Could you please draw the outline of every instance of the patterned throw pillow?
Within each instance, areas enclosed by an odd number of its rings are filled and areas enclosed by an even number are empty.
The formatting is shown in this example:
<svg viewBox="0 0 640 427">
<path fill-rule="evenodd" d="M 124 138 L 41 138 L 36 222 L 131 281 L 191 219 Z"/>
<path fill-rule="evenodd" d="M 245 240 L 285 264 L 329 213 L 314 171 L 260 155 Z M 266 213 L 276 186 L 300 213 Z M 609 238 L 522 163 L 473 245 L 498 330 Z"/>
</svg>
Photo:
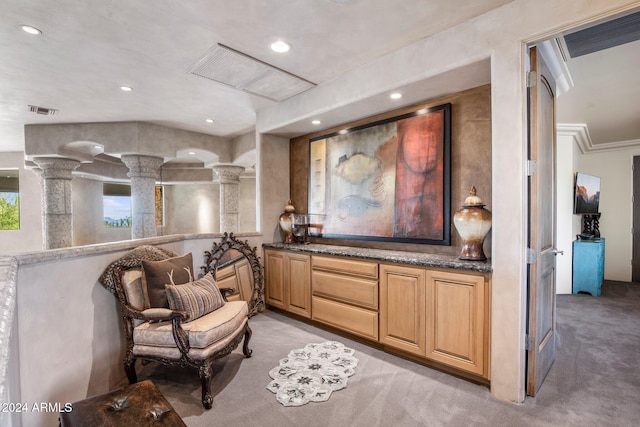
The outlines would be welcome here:
<svg viewBox="0 0 640 427">
<path fill-rule="evenodd" d="M 225 304 L 224 298 L 216 285 L 210 272 L 201 279 L 188 283 L 177 285 L 165 285 L 168 302 L 171 309 L 185 311 L 188 313 L 187 320 L 194 320 L 211 312 L 221 307 Z"/>
<path fill-rule="evenodd" d="M 142 261 L 142 268 L 143 274 L 142 279 L 143 289 L 148 306 L 144 308 L 168 308 L 167 298 L 165 288 L 165 284 L 181 284 L 190 282 L 192 280 L 193 262 L 191 252 L 184 255 L 160 261 Z"/>
</svg>

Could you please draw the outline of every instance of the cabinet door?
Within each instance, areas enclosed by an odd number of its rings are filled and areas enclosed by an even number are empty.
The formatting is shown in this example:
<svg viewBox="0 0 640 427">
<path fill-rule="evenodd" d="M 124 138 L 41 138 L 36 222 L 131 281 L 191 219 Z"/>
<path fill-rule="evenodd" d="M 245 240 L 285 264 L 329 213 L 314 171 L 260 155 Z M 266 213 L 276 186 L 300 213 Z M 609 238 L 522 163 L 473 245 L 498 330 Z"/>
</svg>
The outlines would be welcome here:
<svg viewBox="0 0 640 427">
<path fill-rule="evenodd" d="M 484 334 L 485 314 L 485 280 L 483 276 L 434 271 L 427 271 L 427 349 L 426 356 L 431 359 L 469 372 L 481 375 L 485 374 Z"/>
<path fill-rule="evenodd" d="M 380 269 L 380 342 L 384 344 L 415 354 L 424 356 L 426 351 L 425 316 L 425 303 L 426 271 L 423 269 L 381 264 Z"/>
<path fill-rule="evenodd" d="M 266 290 L 265 295 L 266 303 L 285 310 L 285 282 L 286 278 L 285 273 L 285 258 L 286 254 L 282 252 L 266 250 L 265 253 Z"/>
<path fill-rule="evenodd" d="M 287 275 L 285 283 L 286 298 L 285 301 L 286 305 L 285 309 L 291 312 L 307 318 L 311 318 L 311 287 L 310 282 L 311 278 L 310 265 L 310 255 L 287 253 L 286 257 Z"/>
</svg>

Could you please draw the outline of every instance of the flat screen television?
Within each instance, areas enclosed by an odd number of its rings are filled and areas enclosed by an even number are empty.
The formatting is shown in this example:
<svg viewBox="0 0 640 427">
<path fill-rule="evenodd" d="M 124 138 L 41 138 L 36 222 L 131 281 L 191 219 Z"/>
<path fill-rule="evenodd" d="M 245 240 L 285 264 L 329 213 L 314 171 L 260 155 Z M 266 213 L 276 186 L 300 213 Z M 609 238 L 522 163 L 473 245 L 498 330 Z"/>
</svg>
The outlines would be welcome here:
<svg viewBox="0 0 640 427">
<path fill-rule="evenodd" d="M 576 175 L 574 190 L 574 214 L 595 214 L 599 213 L 600 184 L 600 177 L 590 175 L 578 172 Z"/>
</svg>

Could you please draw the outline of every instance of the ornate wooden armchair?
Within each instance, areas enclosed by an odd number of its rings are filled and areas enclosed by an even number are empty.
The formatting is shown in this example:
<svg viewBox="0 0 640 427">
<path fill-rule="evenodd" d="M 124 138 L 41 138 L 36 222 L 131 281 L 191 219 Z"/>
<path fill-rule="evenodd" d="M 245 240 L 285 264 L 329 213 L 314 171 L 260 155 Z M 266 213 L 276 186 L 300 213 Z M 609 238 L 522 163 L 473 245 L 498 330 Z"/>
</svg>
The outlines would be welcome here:
<svg viewBox="0 0 640 427">
<path fill-rule="evenodd" d="M 248 344 L 252 333 L 248 323 L 248 305 L 242 301 L 226 301 L 225 294 L 231 290 L 223 288 L 216 294 L 213 277 L 209 276 L 181 285 L 172 285 L 181 292 L 172 294 L 174 308 L 150 308 L 149 293 L 145 287 L 141 265 L 146 262 L 164 262 L 177 256 L 173 252 L 151 246 L 142 246 L 133 250 L 110 265 L 100 278 L 100 282 L 117 297 L 124 325 L 126 348 L 124 368 L 130 384 L 137 383 L 135 364 L 137 359 L 156 361 L 164 364 L 198 368 L 202 386 L 202 404 L 207 409 L 211 409 L 213 400 L 210 390 L 212 375 L 212 365 L 215 360 L 231 353 L 244 338 L 243 354 L 247 357 L 252 357 Z M 211 302 L 218 307 L 209 312 Z M 218 302 L 216 295 L 221 295 Z"/>
</svg>

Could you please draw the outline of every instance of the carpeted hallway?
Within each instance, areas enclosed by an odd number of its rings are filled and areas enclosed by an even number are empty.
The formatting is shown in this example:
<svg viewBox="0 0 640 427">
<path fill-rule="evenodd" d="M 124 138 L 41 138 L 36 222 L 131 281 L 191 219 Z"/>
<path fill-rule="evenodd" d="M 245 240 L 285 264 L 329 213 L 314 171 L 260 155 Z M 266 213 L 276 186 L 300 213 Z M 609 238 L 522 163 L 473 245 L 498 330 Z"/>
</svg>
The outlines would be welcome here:
<svg viewBox="0 0 640 427">
<path fill-rule="evenodd" d="M 269 311 L 251 318 L 253 358 L 245 359 L 239 350 L 215 364 L 212 389 L 214 400 L 212 411 L 205 411 L 200 402 L 200 386 L 197 371 L 171 368 L 150 364 L 141 370 L 139 379 L 152 379 L 189 426 L 391 426 L 636 426 L 640 417 L 640 284 L 605 282 L 601 298 L 584 295 L 559 295 L 557 299 L 557 358 L 539 394 L 521 404 L 503 402 L 492 398 L 487 388 L 391 355 L 346 338 Z M 336 340 L 354 349 L 359 363 L 345 390 L 335 391 L 327 402 L 311 403 L 298 407 L 283 407 L 265 387 L 271 381 L 268 373 L 290 350 L 303 347 L 308 343 Z"/>
</svg>

